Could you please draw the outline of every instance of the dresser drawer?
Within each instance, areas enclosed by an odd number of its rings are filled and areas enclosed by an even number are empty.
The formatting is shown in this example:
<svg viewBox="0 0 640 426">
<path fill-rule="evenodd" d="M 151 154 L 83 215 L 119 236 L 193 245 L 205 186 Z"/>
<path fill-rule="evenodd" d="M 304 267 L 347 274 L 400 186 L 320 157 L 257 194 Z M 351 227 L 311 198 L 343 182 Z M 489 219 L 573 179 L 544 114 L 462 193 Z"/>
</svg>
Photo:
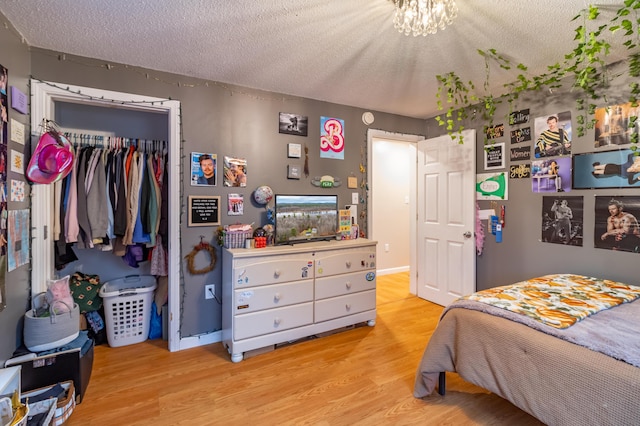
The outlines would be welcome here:
<svg viewBox="0 0 640 426">
<path fill-rule="evenodd" d="M 376 275 L 375 271 L 363 271 L 354 273 L 330 276 L 316 279 L 315 284 L 315 296 L 316 300 L 343 295 L 355 293 L 376 288 Z"/>
<path fill-rule="evenodd" d="M 275 308 L 305 302 L 312 301 L 314 296 L 313 279 L 303 281 L 290 283 L 266 285 L 257 287 L 235 290 L 234 293 L 234 314 L 242 314 L 259 310 Z"/>
<path fill-rule="evenodd" d="M 240 315 L 234 316 L 234 340 L 240 340 L 272 333 L 306 325 L 313 323 L 313 302 L 306 303 Z"/>
<path fill-rule="evenodd" d="M 354 314 L 376 308 L 376 290 L 369 290 L 367 291 L 328 299 L 320 300 L 315 302 L 315 321 L 316 323 Z"/>
<path fill-rule="evenodd" d="M 304 254 L 300 255 L 280 256 L 240 259 L 234 262 L 233 277 L 232 277 L 235 288 L 243 288 L 262 285 L 287 282 L 309 278 L 313 278 L 313 258 L 312 254 Z"/>
<path fill-rule="evenodd" d="M 315 278 L 327 276 L 359 271 L 375 269 L 376 265 L 375 259 L 376 255 L 375 246 L 367 248 L 359 248 L 340 250 L 334 252 L 318 253 L 316 257 L 315 268 Z"/>
</svg>

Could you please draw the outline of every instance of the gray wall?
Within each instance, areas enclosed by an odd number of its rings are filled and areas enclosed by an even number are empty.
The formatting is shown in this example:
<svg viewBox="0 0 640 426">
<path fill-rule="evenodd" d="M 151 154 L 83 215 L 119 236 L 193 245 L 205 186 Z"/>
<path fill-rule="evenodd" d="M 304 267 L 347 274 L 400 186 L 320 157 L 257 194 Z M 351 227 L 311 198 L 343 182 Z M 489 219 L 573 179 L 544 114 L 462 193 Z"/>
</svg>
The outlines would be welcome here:
<svg viewBox="0 0 640 426">
<path fill-rule="evenodd" d="M 30 290 L 29 283 L 30 265 L 24 265 L 5 275 L 5 295 L 6 306 L 0 313 L 0 363 L 9 358 L 16 348 L 22 341 L 22 317 L 30 305 Z M 9 98 L 9 106 L 11 101 L 10 92 L 10 87 L 14 86 L 28 96 L 29 92 L 28 81 L 31 70 L 31 65 L 29 49 L 22 41 L 16 30 L 7 21 L 7 27 L 0 27 L 0 64 L 8 69 L 8 83 L 7 90 Z M 11 180 L 25 181 L 24 175 L 10 171 L 9 161 L 12 149 L 21 152 L 28 150 L 29 142 L 24 145 L 9 141 L 7 148 L 7 189 L 10 190 Z M 13 119 L 25 125 L 25 132 L 28 137 L 30 119 L 29 115 L 24 115 L 11 108 L 8 108 L 9 122 Z M 26 185 L 26 202 L 16 202 L 8 201 L 8 210 L 14 210 L 27 209 L 30 192 L 30 186 Z"/>
<path fill-rule="evenodd" d="M 633 253 L 594 248 L 595 195 L 620 196 L 640 196 L 640 188 L 601 189 L 593 190 L 580 189 L 562 193 L 568 196 L 582 196 L 584 205 L 583 247 L 541 242 L 542 212 L 542 199 L 544 195 L 555 197 L 556 193 L 533 193 L 531 187 L 531 179 L 522 179 L 510 179 L 508 183 L 508 200 L 497 203 L 506 205 L 506 221 L 502 243 L 496 243 L 495 238 L 485 226 L 486 239 L 483 254 L 477 257 L 477 289 L 482 289 L 508 284 L 535 276 L 554 273 L 572 273 L 602 277 L 638 285 L 638 275 L 636 263 L 640 261 L 640 255 Z M 506 101 L 500 105 L 495 116 L 494 124 L 505 124 L 505 135 L 495 141 L 504 142 L 507 155 L 506 171 L 510 164 L 523 164 L 523 160 L 510 162 L 508 155 L 510 147 L 509 130 L 520 127 L 531 126 L 533 132 L 533 122 L 534 118 L 571 110 L 573 132 L 572 153 L 594 152 L 595 133 L 592 129 L 583 137 L 576 137 L 577 114 L 573 92 L 563 89 L 551 94 L 547 91 L 530 93 L 518 101 L 512 110 L 530 109 L 530 122 L 519 126 L 509 126 L 507 118 L 509 111 Z M 618 78 L 612 82 L 607 95 L 608 106 L 626 102 L 628 79 Z M 487 173 L 484 169 L 483 152 L 484 147 L 483 122 L 469 120 L 465 128 L 475 128 L 477 132 L 477 173 Z M 427 126 L 427 137 L 433 137 L 445 133 L 434 120 L 429 120 Z M 491 208 L 489 201 L 480 200 L 478 204 L 482 210 Z M 611 74 L 616 76 L 620 70 L 617 65 Z M 604 99 L 601 107 L 606 106 Z"/>
<path fill-rule="evenodd" d="M 36 79 L 177 100 L 181 102 L 183 190 L 182 205 L 170 206 L 173 212 L 182 212 L 181 235 L 182 259 L 200 240 L 200 234 L 213 244 L 216 227 L 188 227 L 184 210 L 188 195 L 219 195 L 223 206 L 222 224 L 245 223 L 266 224 L 266 210 L 252 201 L 252 190 L 261 185 L 269 185 L 277 193 L 315 193 L 338 194 L 340 205 L 350 204 L 352 189 L 347 189 L 346 180 L 352 173 L 360 178 L 359 163 L 366 164 L 366 157 L 361 156 L 361 148 L 366 147 L 366 127 L 361 121 L 363 109 L 237 87 L 117 64 L 107 69 L 105 62 L 66 54 L 63 60 L 58 52 L 32 48 L 32 75 Z M 183 262 L 182 300 L 182 336 L 192 336 L 221 329 L 221 308 L 214 299 L 204 300 L 204 284 L 214 283 L 217 287 L 217 294 L 221 293 L 221 261 L 211 273 L 203 275 L 190 275 Z M 248 183 L 246 188 L 224 188 L 220 180 L 217 187 L 192 187 L 188 178 L 190 152 L 208 152 L 217 154 L 220 162 L 224 155 L 246 157 L 248 164 Z M 345 120 L 346 151 L 344 160 L 319 159 L 320 116 L 336 117 Z M 309 147 L 310 178 L 323 175 L 331 175 L 342 179 L 342 186 L 332 189 L 323 189 L 312 186 L 309 179 L 287 180 L 287 164 L 303 165 L 303 159 L 287 159 L 287 143 L 300 143 Z M 424 121 L 374 111 L 376 119 L 373 127 L 390 132 L 424 134 Z M 294 113 L 307 116 L 309 120 L 308 137 L 278 134 L 278 112 Z M 245 211 L 243 216 L 226 216 L 226 194 L 236 192 L 244 194 Z M 85 266 L 84 273 L 100 273 L 89 271 Z"/>
</svg>

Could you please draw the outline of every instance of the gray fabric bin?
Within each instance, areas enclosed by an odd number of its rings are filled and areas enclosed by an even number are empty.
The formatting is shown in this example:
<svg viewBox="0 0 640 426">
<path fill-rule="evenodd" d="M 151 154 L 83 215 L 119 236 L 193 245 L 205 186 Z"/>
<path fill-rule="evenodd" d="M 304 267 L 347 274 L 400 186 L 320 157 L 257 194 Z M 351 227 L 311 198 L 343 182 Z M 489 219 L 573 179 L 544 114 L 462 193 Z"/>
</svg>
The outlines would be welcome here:
<svg viewBox="0 0 640 426">
<path fill-rule="evenodd" d="M 79 306 L 75 302 L 73 308 L 68 312 L 60 314 L 55 314 L 51 308 L 49 317 L 36 317 L 32 309 L 26 312 L 24 318 L 24 344 L 31 352 L 40 352 L 56 348 L 67 344 L 77 338 L 79 334 L 80 318 Z"/>
</svg>

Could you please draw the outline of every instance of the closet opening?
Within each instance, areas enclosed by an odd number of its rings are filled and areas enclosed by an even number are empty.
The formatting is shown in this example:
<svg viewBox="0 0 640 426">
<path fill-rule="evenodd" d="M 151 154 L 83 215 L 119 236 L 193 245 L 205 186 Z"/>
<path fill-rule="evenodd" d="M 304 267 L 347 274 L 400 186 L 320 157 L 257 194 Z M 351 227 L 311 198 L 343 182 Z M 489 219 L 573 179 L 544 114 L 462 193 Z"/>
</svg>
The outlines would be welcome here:
<svg viewBox="0 0 640 426">
<path fill-rule="evenodd" d="M 138 238 L 133 251 L 134 243 L 113 247 L 111 239 L 95 238 L 66 244 L 65 236 L 58 233 L 53 212 L 60 203 L 53 185 L 32 185 L 32 296 L 45 290 L 47 279 L 58 278 L 78 272 L 85 275 L 98 275 L 102 283 L 134 275 L 157 275 L 168 293 L 168 306 L 164 312 L 167 316 L 168 350 L 180 350 L 180 340 L 179 231 L 181 210 L 174 207 L 180 206 L 179 102 L 168 100 L 32 80 L 32 147 L 40 136 L 42 119 L 53 120 L 74 146 L 77 160 L 93 158 L 106 164 L 108 160 L 134 153 L 140 164 L 148 164 L 163 172 L 159 178 L 165 188 L 162 204 L 167 206 L 163 216 L 158 212 L 157 222 L 166 239 L 163 244 L 159 233 L 153 235 L 152 240 L 146 243 Z M 165 264 L 163 268 L 152 262 L 153 247 L 159 242 L 163 245 Z M 59 256 L 60 247 L 67 250 L 68 256 Z M 100 212 L 90 210 L 88 214 L 98 216 Z M 140 177 L 151 169 L 144 171 L 140 167 Z"/>
</svg>

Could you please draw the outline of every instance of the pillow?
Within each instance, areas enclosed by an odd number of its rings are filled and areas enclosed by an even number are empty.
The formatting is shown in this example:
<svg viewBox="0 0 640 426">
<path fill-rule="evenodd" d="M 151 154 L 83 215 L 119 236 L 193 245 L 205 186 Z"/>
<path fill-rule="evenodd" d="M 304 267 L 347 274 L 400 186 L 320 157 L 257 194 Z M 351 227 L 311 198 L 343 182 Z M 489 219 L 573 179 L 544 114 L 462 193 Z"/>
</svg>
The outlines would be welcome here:
<svg viewBox="0 0 640 426">
<path fill-rule="evenodd" d="M 70 285 L 74 301 L 78 304 L 81 313 L 85 313 L 99 310 L 102 305 L 102 299 L 99 295 L 101 284 L 99 275 L 92 275 L 76 272 L 71 277 L 71 283 Z"/>
<path fill-rule="evenodd" d="M 47 280 L 47 290 L 45 296 L 45 298 L 53 313 L 58 314 L 69 312 L 73 309 L 74 302 L 69 285 L 70 276 L 68 275 L 64 277 L 56 280 Z"/>
</svg>

